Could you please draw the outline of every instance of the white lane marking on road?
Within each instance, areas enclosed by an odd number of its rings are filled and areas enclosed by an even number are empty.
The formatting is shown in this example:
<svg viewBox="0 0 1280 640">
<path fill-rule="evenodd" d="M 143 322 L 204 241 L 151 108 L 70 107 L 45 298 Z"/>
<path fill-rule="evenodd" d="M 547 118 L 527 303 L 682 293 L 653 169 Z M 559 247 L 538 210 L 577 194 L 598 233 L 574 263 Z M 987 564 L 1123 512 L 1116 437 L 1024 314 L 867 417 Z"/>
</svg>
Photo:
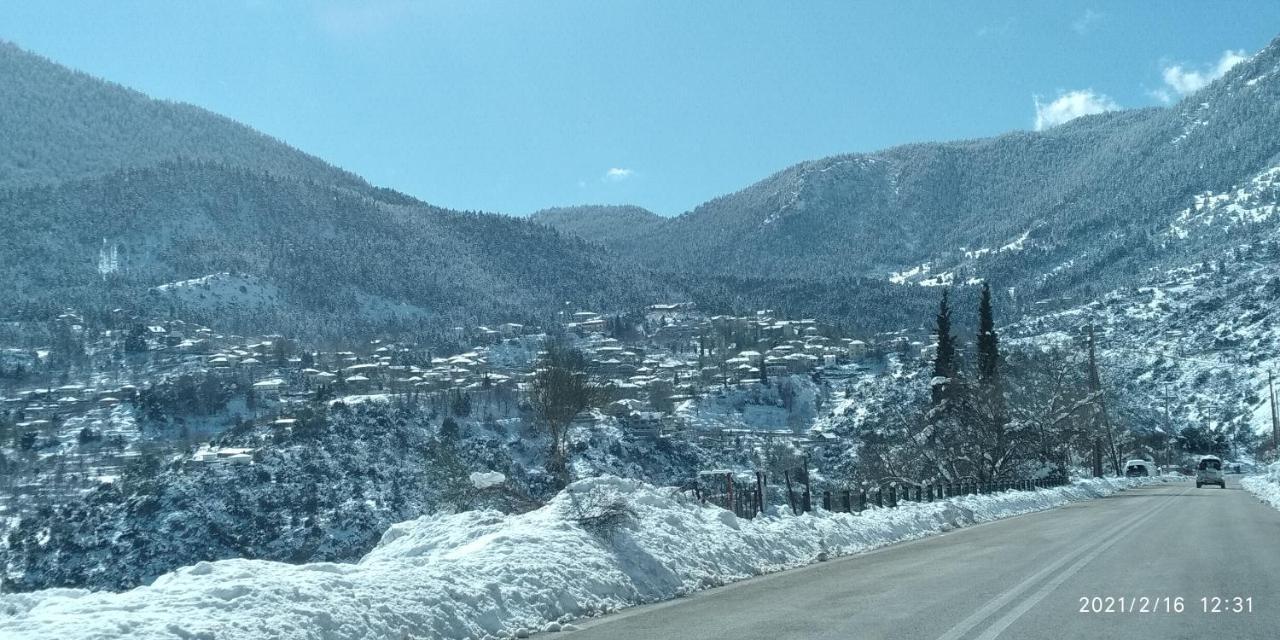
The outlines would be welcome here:
<svg viewBox="0 0 1280 640">
<path fill-rule="evenodd" d="M 1130 516 L 1108 529 L 1101 535 L 1075 549 L 996 597 L 962 621 L 940 636 L 937 640 L 957 640 L 1047 576 L 1090 550 L 1094 544 L 1107 540 L 1112 536 L 1145 516 L 1147 512 L 1139 512 Z M 1166 500 L 1160 502 L 1160 506 L 1172 500 L 1172 495 Z"/>
<path fill-rule="evenodd" d="M 1104 552 L 1134 531 L 1139 529 L 1149 520 L 1173 504 L 1171 500 L 1163 503 L 1150 511 L 1140 521 L 1132 523 L 1129 527 L 1098 546 L 1091 552 L 1048 582 L 1037 591 L 1028 597 L 994 623 L 978 637 L 978 640 L 994 640 L 1006 629 L 1063 583 Z"/>
</svg>

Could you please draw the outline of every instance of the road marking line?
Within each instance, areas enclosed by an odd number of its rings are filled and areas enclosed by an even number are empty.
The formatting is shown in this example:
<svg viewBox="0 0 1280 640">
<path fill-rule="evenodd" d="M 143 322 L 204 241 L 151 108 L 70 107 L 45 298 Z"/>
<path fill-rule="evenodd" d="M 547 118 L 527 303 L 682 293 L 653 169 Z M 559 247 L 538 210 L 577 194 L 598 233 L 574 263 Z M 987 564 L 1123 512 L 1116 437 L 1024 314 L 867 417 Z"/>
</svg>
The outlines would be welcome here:
<svg viewBox="0 0 1280 640">
<path fill-rule="evenodd" d="M 1117 534 L 1098 546 L 1091 552 L 1051 580 L 991 625 L 985 632 L 978 636 L 978 640 L 994 640 L 1013 623 L 1068 579 L 1100 555 L 1143 525 L 1149 520 L 1173 504 L 1172 500 L 1163 503 L 1149 512 L 1139 521 L 1133 523 L 1123 531 Z"/>
<path fill-rule="evenodd" d="M 1108 529 L 1091 544 L 1087 543 L 1068 553 L 1008 590 L 995 597 L 981 608 L 940 636 L 937 640 L 957 640 L 1008 604 L 1048 575 L 1088 552 L 1093 546 L 1109 539 L 1114 535 L 1147 515 L 1147 511 L 1132 515 Z M 1180 493 L 1169 496 L 1153 509 L 1170 502 Z"/>
</svg>

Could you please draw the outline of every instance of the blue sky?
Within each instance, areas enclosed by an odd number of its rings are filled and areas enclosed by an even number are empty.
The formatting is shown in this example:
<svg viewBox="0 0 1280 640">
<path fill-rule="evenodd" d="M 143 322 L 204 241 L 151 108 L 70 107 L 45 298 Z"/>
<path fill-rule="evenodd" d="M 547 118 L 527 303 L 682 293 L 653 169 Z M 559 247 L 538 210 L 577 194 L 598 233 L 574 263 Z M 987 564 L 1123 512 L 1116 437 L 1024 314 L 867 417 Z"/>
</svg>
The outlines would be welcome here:
<svg viewBox="0 0 1280 640">
<path fill-rule="evenodd" d="M 908 142 L 976 137 L 1047 125 L 1098 109 L 1152 106 L 1176 99 L 1280 34 L 1280 3 L 1271 1 L 1053 2 L 585 2 L 405 2 L 398 0 L 356 2 L 222 1 L 214 2 L 0 2 L 0 36 L 61 63 L 160 97 L 189 102 L 235 118 L 369 179 L 442 206 L 520 214 L 559 204 L 638 204 L 664 214 L 678 214 L 710 198 L 733 191 L 798 161 L 844 152 L 870 151 Z"/>
</svg>

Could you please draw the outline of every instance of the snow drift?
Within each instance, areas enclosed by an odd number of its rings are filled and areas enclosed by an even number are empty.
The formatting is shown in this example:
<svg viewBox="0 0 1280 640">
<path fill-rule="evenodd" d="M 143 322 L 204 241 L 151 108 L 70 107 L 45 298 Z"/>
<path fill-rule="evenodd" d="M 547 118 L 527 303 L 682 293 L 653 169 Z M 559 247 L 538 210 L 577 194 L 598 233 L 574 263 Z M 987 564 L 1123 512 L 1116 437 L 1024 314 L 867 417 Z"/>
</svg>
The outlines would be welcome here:
<svg viewBox="0 0 1280 640">
<path fill-rule="evenodd" d="M 1245 477 L 1241 479 L 1240 483 L 1243 488 L 1253 494 L 1261 501 L 1275 508 L 1280 510 L 1280 463 L 1273 463 L 1268 468 L 1265 474 Z"/>
<path fill-rule="evenodd" d="M 515 516 L 487 510 L 425 517 L 391 526 L 376 548 L 355 564 L 315 563 L 300 565 L 241 559 L 199 563 L 162 576 L 151 585 L 120 593 L 59 589 L 0 596 L 0 625 L 7 638 L 302 638 L 335 639 L 420 637 L 439 638 L 486 638 L 558 629 L 567 621 L 670 598 L 725 583 L 961 527 L 1111 494 L 1139 481 L 1099 479 L 1051 489 L 954 498 L 944 502 L 908 504 L 896 509 L 872 509 L 857 515 L 821 512 L 796 517 L 779 509 L 753 520 L 743 520 L 722 509 L 703 505 L 676 491 L 609 476 L 577 481 L 539 510 Z"/>
</svg>

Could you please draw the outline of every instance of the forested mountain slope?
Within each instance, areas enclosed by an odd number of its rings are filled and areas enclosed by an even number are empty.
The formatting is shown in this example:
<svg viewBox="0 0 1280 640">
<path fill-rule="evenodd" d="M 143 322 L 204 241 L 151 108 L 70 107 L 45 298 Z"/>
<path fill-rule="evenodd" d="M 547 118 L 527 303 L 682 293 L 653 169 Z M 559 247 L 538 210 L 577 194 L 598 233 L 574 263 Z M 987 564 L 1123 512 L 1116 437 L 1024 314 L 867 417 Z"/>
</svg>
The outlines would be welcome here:
<svg viewBox="0 0 1280 640">
<path fill-rule="evenodd" d="M 1099 353 L 1111 373 L 1116 397 L 1144 398 L 1146 423 L 1177 431 L 1188 426 L 1220 430 L 1268 433 L 1271 428 L 1268 377 L 1280 363 L 1280 214 L 1280 169 L 1278 165 L 1225 192 L 1198 194 L 1193 205 L 1177 213 L 1169 226 L 1153 236 L 1164 243 L 1176 266 L 1152 269 L 1133 285 L 1116 288 L 1084 304 L 1030 314 L 1008 328 L 1008 335 L 1043 346 L 1064 345 L 1069 351 L 1091 325 L 1098 331 Z M 1184 246 L 1203 247 L 1204 251 L 1184 252 Z"/>
<path fill-rule="evenodd" d="M 192 299 L 176 292 L 198 284 L 184 281 L 221 273 L 253 275 L 248 281 L 271 291 L 269 302 L 237 306 L 180 309 L 218 324 L 307 332 L 331 328 L 353 335 L 360 328 L 427 325 L 498 318 L 531 319 L 547 315 L 569 303 L 587 308 L 639 306 L 664 297 L 666 289 L 633 265 L 623 265 L 600 248 L 535 223 L 498 215 L 462 213 L 416 204 L 394 205 L 342 188 L 215 164 L 182 161 L 53 186 L 0 192 L 0 219 L 7 220 L 7 233 L 0 237 L 0 276 L 7 284 L 0 302 L 5 308 L 37 312 L 73 306 L 103 309 L 129 305 L 165 312 L 172 306 L 191 307 Z"/>
<path fill-rule="evenodd" d="M 1068 292 L 1088 294 L 1125 281 L 1167 258 L 1161 233 L 1175 213 L 1192 204 L 1195 194 L 1226 189 L 1272 166 L 1280 151 L 1280 41 L 1276 41 L 1211 85 L 1170 108 L 1115 112 L 1085 117 L 1042 132 L 1015 132 L 989 139 L 911 145 L 874 153 L 832 157 L 795 165 L 741 191 L 708 202 L 623 243 L 583 228 L 576 231 L 657 268 L 682 273 L 781 276 L 820 280 L 852 276 L 891 277 L 900 282 L 952 283 L 980 277 L 1034 296 Z"/>
<path fill-rule="evenodd" d="M 360 178 L 229 119 L 190 105 L 152 99 L 138 92 L 69 69 L 0 40 L 0 164 L 0 188 L 50 183 L 104 174 L 126 167 L 143 167 L 178 158 L 220 162 L 281 175 L 312 179 L 335 185 L 368 190 L 369 186 Z"/>
<path fill-rule="evenodd" d="M 1219 250 L 1221 239 L 1198 232 L 1207 220 L 1232 221 L 1232 208 L 1206 218 L 1222 193 L 1263 177 L 1280 162 L 1280 43 L 1275 43 L 1176 106 L 1089 116 L 1043 132 L 1016 132 L 990 139 L 916 145 L 802 163 L 671 220 L 636 207 L 575 207 L 542 211 L 527 220 L 438 209 L 362 180 L 239 124 L 196 108 L 159 101 L 69 70 L 3 43 L 0 54 L 0 215 L 11 231 L 0 239 L 0 273 L 11 285 L 0 296 L 8 315 L 38 315 L 73 306 L 184 311 L 216 324 L 309 333 L 336 330 L 350 335 L 376 327 L 442 326 L 447 323 L 543 318 L 568 306 L 616 311 L 674 299 L 694 300 L 711 310 L 775 309 L 868 330 L 915 327 L 926 321 L 934 293 L 909 284 L 955 284 L 988 279 L 1006 294 L 1010 319 L 1045 297 L 1070 305 Z M 210 286 L 233 290 L 231 295 L 209 296 Z"/>
<path fill-rule="evenodd" d="M 632 206 L 587 206 L 560 207 L 541 210 L 531 215 L 530 220 L 550 226 L 561 231 L 606 244 L 629 240 L 658 226 L 664 220 L 661 216 L 640 207 Z"/>
</svg>

